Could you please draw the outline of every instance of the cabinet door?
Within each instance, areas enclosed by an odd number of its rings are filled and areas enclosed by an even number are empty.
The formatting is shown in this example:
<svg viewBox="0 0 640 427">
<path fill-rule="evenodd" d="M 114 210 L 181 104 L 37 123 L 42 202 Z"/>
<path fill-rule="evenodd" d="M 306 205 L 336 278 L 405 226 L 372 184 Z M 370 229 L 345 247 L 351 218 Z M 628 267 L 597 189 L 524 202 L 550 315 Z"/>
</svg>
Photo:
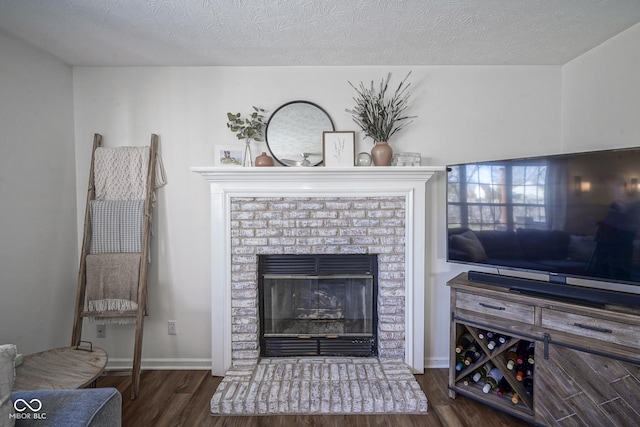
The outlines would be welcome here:
<svg viewBox="0 0 640 427">
<path fill-rule="evenodd" d="M 640 366 L 593 354 L 552 344 L 547 344 L 547 357 L 536 356 L 534 391 L 536 398 L 534 402 L 535 421 L 546 426 L 618 426 L 623 427 L 640 425 Z M 545 344 L 538 341 L 537 345 L 541 350 Z"/>
</svg>

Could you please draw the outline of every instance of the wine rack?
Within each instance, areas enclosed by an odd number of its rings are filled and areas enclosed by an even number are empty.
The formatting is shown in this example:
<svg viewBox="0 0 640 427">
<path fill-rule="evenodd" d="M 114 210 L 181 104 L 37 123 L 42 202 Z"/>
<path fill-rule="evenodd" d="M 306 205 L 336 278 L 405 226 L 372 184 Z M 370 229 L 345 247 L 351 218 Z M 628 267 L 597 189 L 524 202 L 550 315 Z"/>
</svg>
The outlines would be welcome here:
<svg viewBox="0 0 640 427">
<path fill-rule="evenodd" d="M 454 352 L 452 356 L 453 364 L 451 371 L 453 375 L 453 384 L 450 388 L 459 393 L 482 401 L 524 419 L 533 421 L 533 394 L 526 391 L 523 382 L 517 380 L 515 370 L 508 370 L 507 365 L 508 360 L 506 356 L 507 352 L 522 342 L 529 345 L 530 341 L 496 331 L 490 331 L 506 337 L 506 342 L 496 345 L 493 349 L 489 348 L 488 339 L 481 338 L 479 332 L 482 328 L 462 323 L 454 322 Z M 511 388 L 500 397 L 495 388 L 486 393 L 482 390 L 484 382 L 482 378 L 477 382 L 467 380 L 474 373 L 485 368 L 488 364 L 497 368 Z M 479 359 L 466 366 L 459 371 L 455 370 L 456 358 L 455 348 L 461 336 L 469 334 L 473 337 L 481 355 Z M 514 393 L 519 399 L 515 404 L 512 400 Z"/>
</svg>

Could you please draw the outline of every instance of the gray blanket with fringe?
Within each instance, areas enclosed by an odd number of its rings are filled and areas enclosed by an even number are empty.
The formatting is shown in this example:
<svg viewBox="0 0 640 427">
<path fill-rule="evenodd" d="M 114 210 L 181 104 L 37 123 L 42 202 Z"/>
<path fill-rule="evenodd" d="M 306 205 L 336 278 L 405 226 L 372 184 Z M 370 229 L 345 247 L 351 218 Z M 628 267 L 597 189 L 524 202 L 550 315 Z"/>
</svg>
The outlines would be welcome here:
<svg viewBox="0 0 640 427">
<path fill-rule="evenodd" d="M 138 284 L 141 253 L 104 253 L 102 254 L 89 254 L 86 258 L 86 283 L 88 307 L 88 311 L 123 311 L 136 310 L 138 306 Z M 93 317 L 93 322 L 102 324 L 113 323 L 122 324 L 135 323 L 135 317 Z"/>
</svg>

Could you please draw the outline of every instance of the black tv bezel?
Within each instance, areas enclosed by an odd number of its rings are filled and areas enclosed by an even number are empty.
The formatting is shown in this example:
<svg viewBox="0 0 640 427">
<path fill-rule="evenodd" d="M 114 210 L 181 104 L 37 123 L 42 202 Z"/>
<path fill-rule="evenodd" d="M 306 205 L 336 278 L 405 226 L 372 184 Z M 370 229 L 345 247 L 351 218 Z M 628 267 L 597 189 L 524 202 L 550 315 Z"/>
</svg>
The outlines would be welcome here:
<svg viewBox="0 0 640 427">
<path fill-rule="evenodd" d="M 450 242 L 448 236 L 449 227 L 448 218 L 450 204 L 447 197 L 448 193 L 449 181 L 447 177 L 445 192 L 446 261 L 455 264 L 486 268 L 496 270 L 497 273 L 470 270 L 468 276 L 470 281 L 494 285 L 508 288 L 511 292 L 544 297 L 569 302 L 574 302 L 599 308 L 610 304 L 640 308 L 640 281 L 623 280 L 526 268 L 513 266 L 472 261 L 450 259 Z M 448 175 L 452 167 L 483 163 L 488 164 L 504 162 L 527 161 L 533 161 L 545 159 L 553 159 L 590 154 L 611 153 L 630 151 L 640 152 L 640 147 L 621 148 L 585 151 L 544 155 L 461 162 L 447 165 L 446 170 Z M 547 277 L 546 281 L 502 274 L 502 270 L 543 275 Z M 591 282 L 594 286 L 585 286 L 567 282 L 567 279 L 577 279 Z M 628 288 L 629 292 L 611 288 L 622 287 Z"/>
</svg>

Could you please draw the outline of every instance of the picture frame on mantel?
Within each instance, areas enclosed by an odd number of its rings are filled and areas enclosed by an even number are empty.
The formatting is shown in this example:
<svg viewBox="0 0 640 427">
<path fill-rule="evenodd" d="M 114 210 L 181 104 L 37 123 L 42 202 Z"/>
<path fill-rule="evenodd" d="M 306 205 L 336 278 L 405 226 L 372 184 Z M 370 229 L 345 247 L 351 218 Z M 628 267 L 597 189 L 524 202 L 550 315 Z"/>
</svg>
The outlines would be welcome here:
<svg viewBox="0 0 640 427">
<path fill-rule="evenodd" d="M 222 145 L 218 144 L 214 146 L 214 162 L 215 166 L 228 167 L 243 167 L 243 161 L 244 145 Z"/>
<path fill-rule="evenodd" d="M 327 167 L 355 167 L 355 131 L 323 131 L 323 164 Z"/>
</svg>

